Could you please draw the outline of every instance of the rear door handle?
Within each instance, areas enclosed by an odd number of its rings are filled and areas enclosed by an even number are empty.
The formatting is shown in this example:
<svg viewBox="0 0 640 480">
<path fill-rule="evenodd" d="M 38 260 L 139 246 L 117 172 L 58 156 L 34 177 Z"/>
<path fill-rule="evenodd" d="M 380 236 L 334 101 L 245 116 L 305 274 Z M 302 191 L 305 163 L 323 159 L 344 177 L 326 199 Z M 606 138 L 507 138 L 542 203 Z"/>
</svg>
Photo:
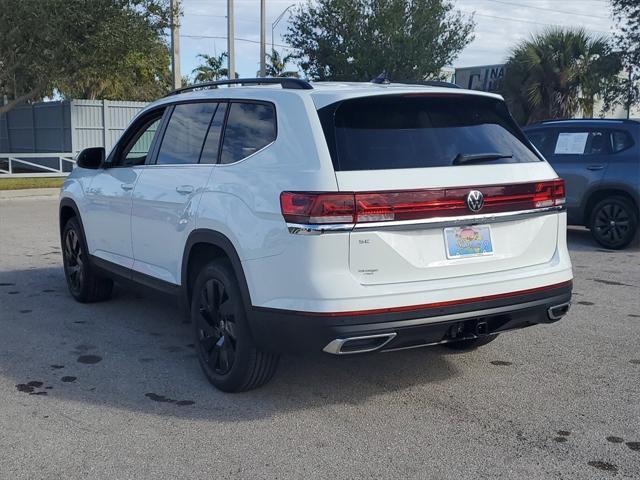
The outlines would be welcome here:
<svg viewBox="0 0 640 480">
<path fill-rule="evenodd" d="M 191 185 L 182 185 L 177 187 L 176 186 L 176 191 L 181 194 L 189 194 L 193 192 L 194 191 L 194 187 Z"/>
<path fill-rule="evenodd" d="M 605 167 L 602 165 L 592 164 L 594 165 L 588 165 L 586 168 L 591 171 L 596 171 L 601 170 Z"/>
<path fill-rule="evenodd" d="M 122 183 L 121 186 L 122 189 L 126 191 L 129 191 L 133 189 L 134 188 L 134 184 L 130 184 Z"/>
</svg>

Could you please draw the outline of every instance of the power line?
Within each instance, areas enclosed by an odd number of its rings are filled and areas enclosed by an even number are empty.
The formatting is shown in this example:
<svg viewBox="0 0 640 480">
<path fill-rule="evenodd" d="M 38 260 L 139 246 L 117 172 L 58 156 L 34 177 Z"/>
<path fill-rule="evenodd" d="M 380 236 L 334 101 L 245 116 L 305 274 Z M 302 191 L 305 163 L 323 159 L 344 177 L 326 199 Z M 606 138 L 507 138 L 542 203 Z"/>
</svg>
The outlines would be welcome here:
<svg viewBox="0 0 640 480">
<path fill-rule="evenodd" d="M 485 0 L 487 1 L 495 3 L 533 9 L 558 13 L 581 16 L 592 18 L 603 19 L 611 19 L 608 17 L 581 13 L 575 12 L 571 12 L 564 10 L 558 10 L 551 8 L 541 7 L 537 6 L 506 1 L 500 0 Z"/>
<path fill-rule="evenodd" d="M 207 17 L 223 19 L 227 19 L 227 15 L 223 15 L 207 14 L 198 12 L 190 11 L 185 11 L 182 16 L 186 16 L 188 15 L 196 17 Z M 240 21 L 254 23 L 259 23 L 259 21 L 257 20 L 242 18 L 235 18 L 235 21 Z"/>
<path fill-rule="evenodd" d="M 201 35 L 181 34 L 180 37 L 190 38 L 195 39 L 214 39 L 225 40 L 228 38 L 225 36 L 219 36 Z M 260 42 L 256 40 L 235 37 L 235 41 L 241 41 L 256 44 L 260 44 Z M 278 44 L 274 44 L 274 46 L 287 49 L 294 50 L 300 50 L 294 47 L 288 45 Z"/>
<path fill-rule="evenodd" d="M 566 27 L 570 28 L 574 25 L 559 24 L 555 24 L 539 22 L 528 20 L 509 17 L 504 17 L 485 14 L 481 14 L 472 12 L 465 12 L 479 17 L 483 17 L 508 21 L 518 22 L 545 26 Z M 596 33 L 602 33 L 611 36 L 612 32 L 590 29 L 586 28 L 584 29 Z"/>
</svg>

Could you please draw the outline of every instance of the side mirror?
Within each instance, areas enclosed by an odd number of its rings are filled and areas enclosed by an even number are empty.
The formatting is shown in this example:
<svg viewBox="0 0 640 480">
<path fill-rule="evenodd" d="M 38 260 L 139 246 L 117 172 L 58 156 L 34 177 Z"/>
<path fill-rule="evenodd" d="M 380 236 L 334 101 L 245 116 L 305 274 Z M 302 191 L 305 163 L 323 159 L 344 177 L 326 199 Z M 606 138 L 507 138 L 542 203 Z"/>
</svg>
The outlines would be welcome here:
<svg viewBox="0 0 640 480">
<path fill-rule="evenodd" d="M 96 169 L 100 168 L 103 163 L 105 159 L 105 148 L 101 147 L 93 147 L 82 150 L 78 155 L 76 161 L 77 166 L 82 168 L 91 169 Z"/>
</svg>

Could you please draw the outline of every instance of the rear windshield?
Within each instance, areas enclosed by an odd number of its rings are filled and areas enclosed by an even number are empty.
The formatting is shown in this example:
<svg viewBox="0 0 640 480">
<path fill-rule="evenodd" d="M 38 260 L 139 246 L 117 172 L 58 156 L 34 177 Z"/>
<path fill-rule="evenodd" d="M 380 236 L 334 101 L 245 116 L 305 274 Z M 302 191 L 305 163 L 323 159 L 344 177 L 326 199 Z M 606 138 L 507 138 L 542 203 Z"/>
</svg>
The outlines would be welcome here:
<svg viewBox="0 0 640 480">
<path fill-rule="evenodd" d="M 525 137 L 511 118 L 503 102 L 492 98 L 458 94 L 434 95 L 391 95 L 359 98 L 336 103 L 318 110 L 336 171 L 345 171 L 434 167 L 451 166 L 459 155 L 499 154 L 505 157 L 482 160 L 482 164 L 536 162 L 541 160 L 528 145 Z"/>
</svg>

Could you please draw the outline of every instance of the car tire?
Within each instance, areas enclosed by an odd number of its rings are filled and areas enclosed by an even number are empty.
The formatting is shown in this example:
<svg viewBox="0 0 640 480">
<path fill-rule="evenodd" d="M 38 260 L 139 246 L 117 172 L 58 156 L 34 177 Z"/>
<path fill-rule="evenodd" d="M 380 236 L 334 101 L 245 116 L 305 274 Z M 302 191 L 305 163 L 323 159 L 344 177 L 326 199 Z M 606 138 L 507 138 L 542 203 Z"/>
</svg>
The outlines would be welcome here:
<svg viewBox="0 0 640 480">
<path fill-rule="evenodd" d="M 87 248 L 82 229 L 78 220 L 74 217 L 68 220 L 63 229 L 61 238 L 64 270 L 69 291 L 75 300 L 82 303 L 89 303 L 107 300 L 113 293 L 113 281 L 97 274 L 92 267 L 89 261 Z"/>
<path fill-rule="evenodd" d="M 199 362 L 208 380 L 218 389 L 225 392 L 239 392 L 254 389 L 268 382 L 274 375 L 279 359 L 278 355 L 261 351 L 256 347 L 251 334 L 245 312 L 245 307 L 237 280 L 230 264 L 225 260 L 215 260 L 203 267 L 197 276 L 192 290 L 191 303 L 191 319 L 194 331 L 196 349 Z"/>
<path fill-rule="evenodd" d="M 596 204 L 591 213 L 589 226 L 592 234 L 597 243 L 606 248 L 611 249 L 622 249 L 629 245 L 634 239 L 636 235 L 638 226 L 638 210 L 630 201 L 623 197 L 615 196 L 600 201 Z"/>
<path fill-rule="evenodd" d="M 499 336 L 496 334 L 477 338 L 473 339 L 469 339 L 444 343 L 443 345 L 448 348 L 453 350 L 466 351 L 474 350 L 475 349 L 488 344 L 495 340 Z"/>
</svg>

